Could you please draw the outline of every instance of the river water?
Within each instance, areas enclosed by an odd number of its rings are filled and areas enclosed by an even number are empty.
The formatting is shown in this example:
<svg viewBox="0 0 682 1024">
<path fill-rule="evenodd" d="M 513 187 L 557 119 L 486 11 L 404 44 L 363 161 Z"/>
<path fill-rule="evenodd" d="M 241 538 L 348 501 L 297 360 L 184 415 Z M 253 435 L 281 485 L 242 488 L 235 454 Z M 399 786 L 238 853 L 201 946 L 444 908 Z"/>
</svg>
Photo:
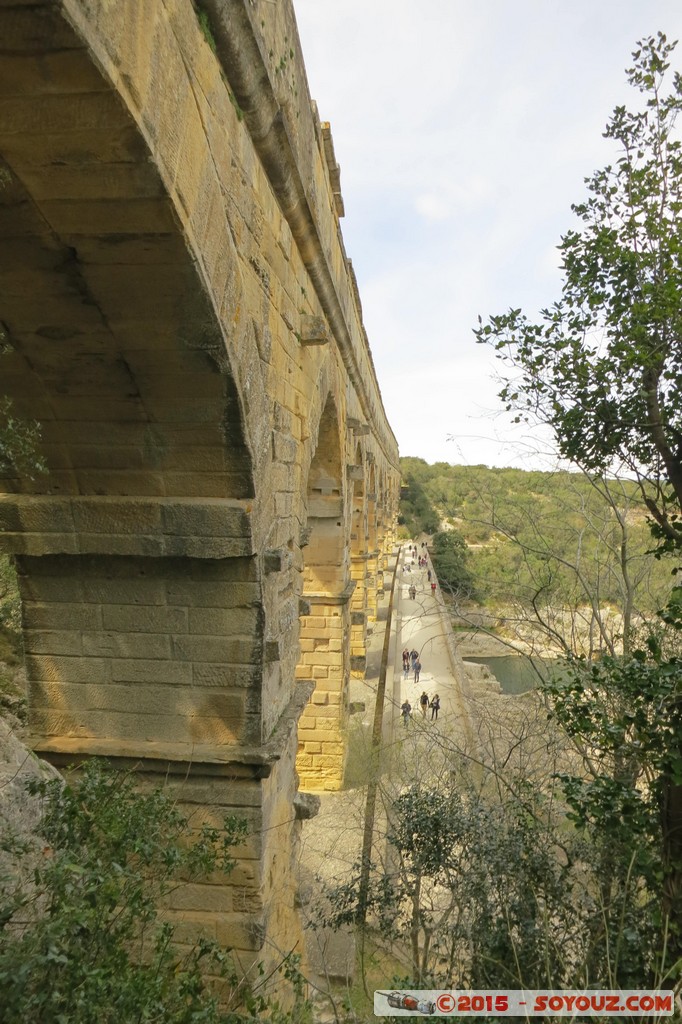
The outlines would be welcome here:
<svg viewBox="0 0 682 1024">
<path fill-rule="evenodd" d="M 498 681 L 504 693 L 511 694 L 522 694 L 537 685 L 538 679 L 537 670 L 547 676 L 556 668 L 557 662 L 553 659 L 531 659 L 520 654 L 489 657 L 465 657 L 465 661 L 487 666 Z"/>
</svg>

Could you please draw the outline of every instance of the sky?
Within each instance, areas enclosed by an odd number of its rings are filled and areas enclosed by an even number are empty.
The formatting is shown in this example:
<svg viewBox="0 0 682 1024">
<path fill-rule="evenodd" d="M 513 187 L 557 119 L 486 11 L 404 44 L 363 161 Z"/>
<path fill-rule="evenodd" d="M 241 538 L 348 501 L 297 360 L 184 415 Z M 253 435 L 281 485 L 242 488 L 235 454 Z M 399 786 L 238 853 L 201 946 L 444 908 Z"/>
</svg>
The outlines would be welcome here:
<svg viewBox="0 0 682 1024">
<path fill-rule="evenodd" d="M 473 331 L 479 319 L 520 307 L 532 317 L 559 297 L 561 285 L 557 247 L 563 234 L 578 225 L 570 206 L 586 197 L 585 177 L 616 158 L 615 149 L 601 135 L 615 105 L 635 105 L 638 97 L 624 75 L 638 40 L 662 30 L 670 39 L 682 38 L 682 2 L 672 0 L 293 0 L 311 93 L 323 121 L 330 121 L 345 207 L 342 228 L 346 250 L 357 274 L 365 324 L 387 415 L 403 455 L 457 464 L 549 468 L 554 461 L 550 436 L 535 428 L 513 426 L 498 397 L 500 367 L 488 347 L 476 345 Z M 682 42 L 672 65 L 682 71 Z"/>
</svg>

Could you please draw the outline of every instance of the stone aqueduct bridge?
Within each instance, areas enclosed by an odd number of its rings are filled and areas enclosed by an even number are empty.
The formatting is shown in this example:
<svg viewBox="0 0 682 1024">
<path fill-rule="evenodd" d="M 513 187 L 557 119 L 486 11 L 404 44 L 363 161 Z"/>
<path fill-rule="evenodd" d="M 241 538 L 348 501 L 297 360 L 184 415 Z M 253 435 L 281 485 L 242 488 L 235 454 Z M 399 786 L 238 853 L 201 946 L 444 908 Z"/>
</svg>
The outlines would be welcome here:
<svg viewBox="0 0 682 1024">
<path fill-rule="evenodd" d="M 291 948 L 298 933 L 292 863 L 297 837 L 295 755 L 303 788 L 336 788 L 340 785 L 349 672 L 362 672 L 367 621 L 372 619 L 393 533 L 399 486 L 397 446 L 382 407 L 353 274 L 338 227 L 343 205 L 331 136 L 311 104 L 290 0 L 201 0 L 203 27 L 190 0 L 0 0 L 0 250 L 1 392 L 12 398 L 16 414 L 40 421 L 47 472 L 32 479 L 18 471 L 0 481 L 0 547 L 15 555 L 20 577 L 32 737 L 36 750 L 59 764 L 98 753 L 138 767 L 145 780 L 167 779 L 197 818 L 215 820 L 235 811 L 252 826 L 230 885 L 189 886 L 177 893 L 171 911 L 184 929 L 196 927 L 266 962 L 273 947 Z"/>
</svg>

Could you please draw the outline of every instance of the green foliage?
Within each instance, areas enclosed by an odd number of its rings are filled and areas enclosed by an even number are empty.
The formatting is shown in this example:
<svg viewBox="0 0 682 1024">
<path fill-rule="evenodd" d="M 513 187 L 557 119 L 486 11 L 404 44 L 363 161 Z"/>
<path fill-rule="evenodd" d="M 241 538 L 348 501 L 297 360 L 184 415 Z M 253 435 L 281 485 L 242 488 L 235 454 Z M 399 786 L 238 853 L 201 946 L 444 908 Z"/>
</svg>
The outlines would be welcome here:
<svg viewBox="0 0 682 1024">
<path fill-rule="evenodd" d="M 433 536 L 430 546 L 430 555 L 441 585 L 460 597 L 469 598 L 475 596 L 475 588 L 473 579 L 468 567 L 469 556 L 467 546 L 461 535 L 456 530 L 444 532 L 438 532 Z"/>
<path fill-rule="evenodd" d="M 93 759 L 78 772 L 77 782 L 62 785 L 60 779 L 35 783 L 31 791 L 45 802 L 40 845 L 34 853 L 35 865 L 30 884 L 17 877 L 0 879 L 0 989 L 3 994 L 2 1020 L 10 1024 L 30 1021 L 34 1024 L 117 1024 L 135 1021 L 159 1024 L 237 1024 L 258 1019 L 267 1005 L 240 982 L 225 951 L 203 938 L 189 950 L 173 945 L 173 926 L 159 919 L 159 905 L 180 883 L 232 870 L 231 847 L 245 835 L 245 823 L 227 817 L 222 829 L 205 828 L 193 836 L 186 820 L 161 790 L 141 794 L 134 789 L 132 776 L 115 773 Z M 221 997 L 246 1008 L 222 1013 L 205 977 L 209 974 L 217 982 Z M 2 845 L 20 859 L 31 855 L 7 841 Z"/>
<path fill-rule="evenodd" d="M 682 108 L 682 75 L 673 73 L 671 91 L 663 92 L 675 45 L 661 33 L 639 43 L 627 78 L 642 98 L 637 109 L 615 108 L 604 135 L 618 146 L 617 160 L 587 179 L 588 199 L 572 208 L 582 224 L 561 239 L 564 279 L 561 298 L 535 322 L 517 309 L 480 323 L 476 340 L 492 345 L 513 370 L 500 395 L 517 417 L 550 424 L 561 454 L 577 465 L 603 474 L 613 466 L 627 466 L 635 476 L 652 523 L 658 555 L 671 554 L 678 560 L 682 545 L 682 147 L 677 119 Z M 647 652 L 623 648 L 624 656 L 572 668 L 570 684 L 547 692 L 557 717 L 584 755 L 585 774 L 563 777 L 575 821 L 583 829 L 593 831 L 600 855 L 614 879 L 628 878 L 655 895 L 660 950 L 666 949 L 668 965 L 682 965 L 682 830 L 681 667 L 676 655 L 663 656 L 657 630 L 651 630 Z M 674 588 L 663 617 L 673 631 L 682 629 L 680 588 Z"/>
<path fill-rule="evenodd" d="M 10 398 L 4 397 L 0 399 L 0 474 L 5 475 L 21 474 L 32 479 L 36 474 L 45 472 L 45 462 L 39 453 L 40 429 L 36 422 L 23 420 L 17 417 L 13 410 L 13 406 Z"/>
<path fill-rule="evenodd" d="M 682 732 L 682 662 L 676 657 L 663 660 L 655 640 L 649 653 L 637 649 L 629 659 L 606 657 L 590 664 L 579 660 L 569 664 L 561 679 L 550 680 L 543 685 L 554 717 L 589 757 L 589 770 L 580 776 L 563 774 L 561 778 L 571 812 L 570 818 L 589 833 L 609 869 L 610 882 L 617 878 L 650 896 L 652 920 L 667 937 L 667 966 L 674 977 L 673 967 L 681 945 L 682 920 L 679 914 L 679 893 L 663 891 L 663 900 L 652 900 L 652 895 L 660 892 L 672 870 L 680 871 L 682 862 L 677 859 L 682 846 L 679 835 L 665 835 L 671 823 L 666 811 L 682 781 L 682 756 L 678 742 Z M 670 863 L 670 850 L 677 851 L 674 863 Z M 608 906 L 619 911 L 613 896 Z M 634 946 L 628 953 L 631 959 L 636 955 Z"/>
<path fill-rule="evenodd" d="M 618 610 L 632 603 L 631 614 L 652 616 L 666 601 L 671 587 L 669 560 L 656 560 L 652 553 L 646 506 L 635 480 L 604 478 L 568 471 L 542 472 L 472 466 L 429 465 L 422 460 L 405 459 L 401 462 L 404 480 L 409 481 L 409 494 L 401 500 L 401 511 L 411 520 L 413 537 L 427 520 L 446 518 L 468 547 L 466 569 L 474 581 L 472 593 L 480 600 L 502 609 L 512 604 L 534 615 L 534 605 L 570 612 L 593 601 L 602 607 L 609 605 Z M 416 523 L 412 495 L 417 490 L 422 511 Z M 594 631 L 599 646 L 599 630 Z"/>
<path fill-rule="evenodd" d="M 209 47 L 214 54 L 217 52 L 217 47 L 208 13 L 202 9 L 197 9 L 196 12 L 197 19 L 202 33 Z"/>
<path fill-rule="evenodd" d="M 7 555 L 0 555 L 0 629 L 15 634 L 17 638 L 21 625 L 21 608 L 15 566 Z M 6 660 L 3 656 L 0 650 L 0 660 Z"/>
<path fill-rule="evenodd" d="M 408 536 L 416 537 L 423 533 L 431 534 L 439 529 L 439 519 L 431 501 L 423 488 L 424 474 L 421 467 L 427 468 L 427 464 L 422 459 L 401 459 L 401 466 L 404 484 L 401 492 L 400 519 L 406 528 Z"/>
<path fill-rule="evenodd" d="M 572 208 L 583 225 L 565 235 L 559 248 L 563 258 L 564 281 L 561 299 L 541 313 L 541 322 L 534 322 L 516 308 L 501 316 L 493 316 L 475 332 L 478 341 L 491 344 L 516 371 L 501 393 L 509 409 L 552 425 L 562 456 L 591 470 L 602 471 L 621 463 L 650 480 L 656 494 L 649 496 L 649 509 L 665 534 L 682 541 L 678 515 L 682 497 L 682 469 L 679 456 L 682 433 L 682 175 L 682 149 L 676 120 L 682 107 L 682 76 L 673 74 L 671 92 L 664 96 L 663 87 L 674 45 L 662 33 L 639 42 L 627 79 L 645 100 L 636 111 L 616 107 L 604 135 L 618 146 L 617 160 L 587 179 L 588 198 Z"/>
<path fill-rule="evenodd" d="M 394 852 L 395 871 L 374 877 L 368 892 L 368 916 L 377 937 L 393 955 L 404 960 L 404 987 L 519 988 L 641 987 L 652 986 L 658 977 L 658 947 L 651 892 L 631 878 L 612 877 L 612 863 L 601 857 L 590 833 L 575 831 L 557 810 L 557 804 L 520 780 L 515 801 L 502 802 L 485 796 L 461 773 L 449 786 L 436 789 L 420 783 L 406 788 L 392 804 L 388 840 Z M 340 928 L 358 919 L 360 888 L 356 877 L 330 893 L 331 908 L 325 923 Z"/>
</svg>

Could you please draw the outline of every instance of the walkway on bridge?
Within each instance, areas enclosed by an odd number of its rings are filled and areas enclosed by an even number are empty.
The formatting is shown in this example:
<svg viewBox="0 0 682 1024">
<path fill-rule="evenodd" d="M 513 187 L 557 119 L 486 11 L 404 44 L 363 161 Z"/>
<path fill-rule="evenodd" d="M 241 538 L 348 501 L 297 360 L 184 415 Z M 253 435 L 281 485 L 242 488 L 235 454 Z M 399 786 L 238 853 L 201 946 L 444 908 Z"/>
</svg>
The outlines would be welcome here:
<svg viewBox="0 0 682 1024">
<path fill-rule="evenodd" d="M 391 570 L 397 561 L 383 713 L 383 755 L 391 785 L 414 778 L 435 778 L 447 759 L 446 750 L 472 750 L 472 731 L 466 694 L 466 671 L 454 647 L 447 611 L 439 591 L 432 593 L 426 569 L 411 564 L 406 544 L 391 561 Z M 351 705 L 365 707 L 351 716 L 349 727 L 349 750 L 344 791 L 321 794 L 320 814 L 304 823 L 300 858 L 303 907 L 320 892 L 320 882 L 333 885 L 350 879 L 355 865 L 359 862 L 362 843 L 367 781 L 373 765 L 371 739 L 389 603 L 388 589 L 379 604 L 377 623 L 368 641 L 366 679 L 351 679 L 350 692 Z M 324 931 L 308 932 L 308 954 L 313 972 L 317 971 L 322 988 L 325 971 L 339 979 L 354 970 L 354 945 L 350 934 Z M 441 705 L 438 721 L 431 722 L 431 710 L 423 720 L 417 704 L 422 690 L 440 695 Z M 418 650 L 423 667 L 419 683 L 415 683 L 413 671 L 406 679 L 402 667 L 402 648 Z M 377 863 L 384 861 L 385 845 L 382 839 L 386 826 L 383 810 L 379 810 L 375 827 L 375 855 Z M 414 710 L 407 732 L 401 720 L 400 706 L 407 696 Z M 410 585 L 417 587 L 415 599 L 409 597 Z"/>
</svg>

